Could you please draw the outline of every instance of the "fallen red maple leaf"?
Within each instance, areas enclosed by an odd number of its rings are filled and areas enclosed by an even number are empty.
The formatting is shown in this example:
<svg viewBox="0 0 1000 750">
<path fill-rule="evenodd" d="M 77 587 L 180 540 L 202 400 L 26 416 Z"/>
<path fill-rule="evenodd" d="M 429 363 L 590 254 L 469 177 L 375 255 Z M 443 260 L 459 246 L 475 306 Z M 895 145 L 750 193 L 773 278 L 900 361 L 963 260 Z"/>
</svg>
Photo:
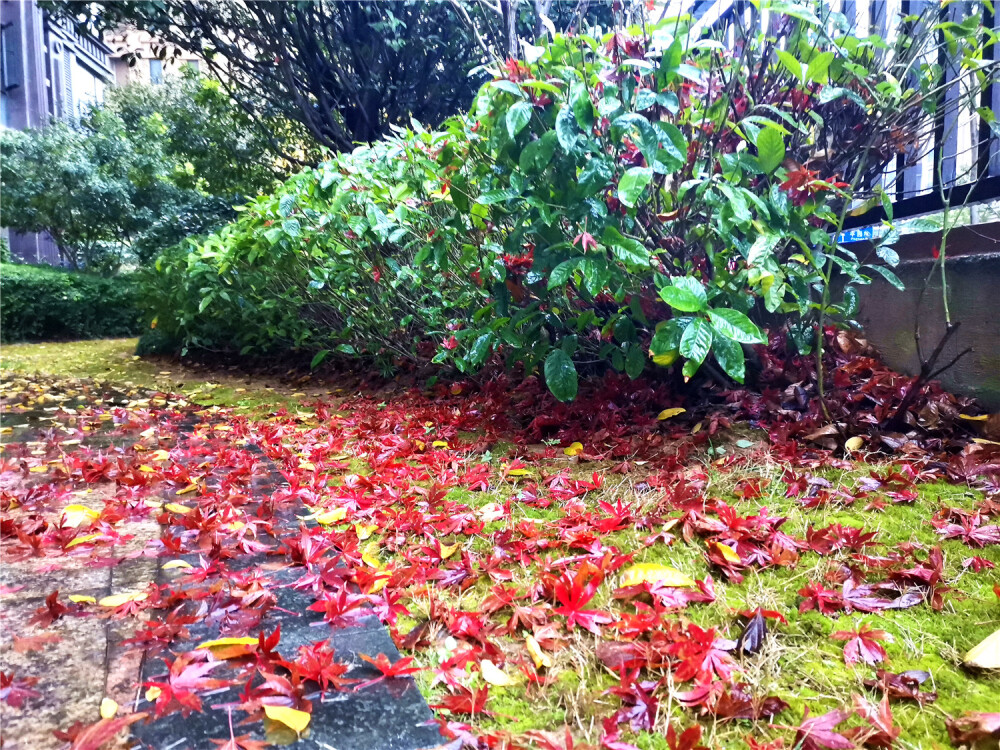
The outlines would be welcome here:
<svg viewBox="0 0 1000 750">
<path fill-rule="evenodd" d="M 15 708 L 23 708 L 25 700 L 33 698 L 41 697 L 41 693 L 32 687 L 38 682 L 38 677 L 16 678 L 13 669 L 10 673 L 0 672 L 0 700 Z"/>
<path fill-rule="evenodd" d="M 890 635 L 884 631 L 871 629 L 869 625 L 865 624 L 853 631 L 838 631 L 831 634 L 832 640 L 846 641 L 843 652 L 845 664 L 854 665 L 860 660 L 869 665 L 874 665 L 885 660 L 887 656 L 886 651 L 877 641 L 892 640 Z"/>
<path fill-rule="evenodd" d="M 850 716 L 849 712 L 841 710 L 834 710 L 822 715 L 810 718 L 807 706 L 800 726 L 796 728 L 795 747 L 799 750 L 820 750 L 824 748 L 831 750 L 848 750 L 854 747 L 854 743 L 848 738 L 833 730 Z"/>
<path fill-rule="evenodd" d="M 57 730 L 53 732 L 56 738 L 71 743 L 70 750 L 98 750 L 122 730 L 128 726 L 145 718 L 147 714 L 143 712 L 139 712 L 109 719 L 102 719 L 90 725 L 83 725 L 78 722 L 72 727 L 65 731 Z"/>
</svg>

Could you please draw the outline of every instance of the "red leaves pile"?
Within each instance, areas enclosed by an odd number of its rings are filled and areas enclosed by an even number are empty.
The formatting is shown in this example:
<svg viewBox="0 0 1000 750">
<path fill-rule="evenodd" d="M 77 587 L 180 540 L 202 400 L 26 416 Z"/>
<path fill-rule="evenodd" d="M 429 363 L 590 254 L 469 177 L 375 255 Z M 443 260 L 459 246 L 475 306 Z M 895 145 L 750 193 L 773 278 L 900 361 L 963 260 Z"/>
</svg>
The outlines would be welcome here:
<svg viewBox="0 0 1000 750">
<path fill-rule="evenodd" d="M 647 549 L 663 549 L 680 539 L 699 549 L 712 573 L 736 587 L 746 576 L 821 560 L 826 574 L 801 584 L 799 612 L 883 614 L 919 605 L 941 610 L 951 590 L 945 579 L 943 550 L 914 543 L 886 548 L 872 525 L 816 524 L 797 537 L 764 504 L 773 491 L 795 499 L 806 513 L 833 506 L 880 511 L 888 504 L 915 502 L 917 482 L 961 478 L 993 492 L 992 451 L 932 452 L 927 404 L 941 425 L 960 403 L 929 387 L 910 425 L 906 458 L 875 470 L 854 488 L 834 488 L 821 472 L 850 466 L 832 449 L 805 437 L 819 426 L 818 406 L 809 396 L 810 360 L 790 356 L 776 343 L 762 352 L 767 371 L 760 392 L 716 393 L 727 401 L 687 421 L 654 419 L 659 410 L 679 402 L 666 387 L 610 376 L 571 404 L 559 404 L 531 377 L 516 387 L 500 377 L 483 385 L 354 397 L 336 406 L 309 403 L 310 412 L 255 422 L 232 416 L 180 432 L 190 410 L 91 406 L 55 414 L 59 426 L 38 450 L 12 444 L 3 454 L 0 468 L 25 480 L 0 494 L 3 516 L 4 551 L 15 559 L 75 554 L 111 565 L 126 556 L 117 524 L 124 519 L 156 519 L 163 534 L 134 555 L 164 559 L 196 554 L 198 562 L 110 611 L 50 596 L 32 622 L 51 629 L 65 616 L 143 617 L 128 645 L 162 656 L 167 672 L 144 685 L 152 717 L 203 710 L 205 694 L 229 685 L 241 688 L 237 709 L 256 721 L 267 704 L 310 711 L 316 692 L 359 689 L 408 676 L 430 663 L 444 734 L 476 747 L 574 747 L 568 732 L 481 732 L 474 717 L 491 714 L 489 691 L 499 677 L 522 676 L 529 697 L 547 689 L 568 646 L 586 644 L 618 679 L 602 696 L 601 743 L 610 750 L 629 750 L 637 733 L 664 730 L 671 750 L 700 750 L 701 726 L 668 727 L 660 707 L 671 704 L 712 722 L 770 721 L 789 705 L 747 683 L 741 670 L 781 632 L 787 613 L 753 609 L 719 628 L 686 620 L 685 611 L 717 600 L 713 576 L 674 586 L 652 579 L 618 588 L 618 575 L 645 551 L 615 546 L 617 532 L 636 531 Z M 372 678 L 353 679 L 326 639 L 281 653 L 280 632 L 265 633 L 265 617 L 275 606 L 273 571 L 291 572 L 293 584 L 332 627 L 350 626 L 373 614 L 388 626 L 400 648 L 415 653 L 394 662 L 384 654 L 360 656 Z M 897 738 L 889 700 L 934 701 L 935 694 L 921 689 L 927 673 L 878 671 L 868 685 L 881 700 L 856 696 L 853 704 L 788 726 L 790 746 L 804 748 L 892 747 Z M 833 407 L 850 432 L 865 431 L 871 445 L 890 445 L 896 434 L 875 430 L 905 393 L 906 381 L 867 358 L 848 357 L 833 347 Z M 710 496 L 709 476 L 686 463 L 736 417 L 748 417 L 769 430 L 772 456 L 787 467 L 779 482 L 753 475 L 753 457 L 734 453 L 715 460 L 716 468 L 741 477 L 733 504 Z M 931 520 L 944 544 L 995 545 L 1000 503 L 987 499 L 973 511 L 943 507 Z M 832 632 L 847 663 L 864 670 L 887 661 L 887 633 L 863 624 Z M 115 488 L 90 519 L 76 527 L 59 521 L 68 493 L 97 483 Z M 222 654 L 190 643 L 190 625 L 211 624 L 225 636 L 259 638 Z M 33 679 L 2 674 L 0 698 L 16 708 L 37 697 Z M 65 448 L 63 442 L 110 421 L 118 438 L 112 448 Z M 612 474 L 629 475 L 642 500 L 597 495 Z M 585 441 L 578 460 L 606 462 L 607 473 L 573 471 L 561 449 L 577 440 Z M 954 738 L 990 731 L 988 719 L 950 724 Z M 489 453 L 509 440 L 515 457 L 499 460 Z M 268 564 L 241 567 L 234 560 L 264 554 Z M 254 739 L 234 735 L 223 747 L 253 747 Z M 989 560 L 971 557 L 970 570 L 990 570 Z M 459 596 L 477 596 L 472 607 L 454 605 Z M 105 723 L 73 734 L 111 730 Z M 231 658 L 239 677 L 220 667 Z M 484 494 L 505 483 L 510 493 Z M 417 625 L 401 633 L 403 616 Z"/>
</svg>

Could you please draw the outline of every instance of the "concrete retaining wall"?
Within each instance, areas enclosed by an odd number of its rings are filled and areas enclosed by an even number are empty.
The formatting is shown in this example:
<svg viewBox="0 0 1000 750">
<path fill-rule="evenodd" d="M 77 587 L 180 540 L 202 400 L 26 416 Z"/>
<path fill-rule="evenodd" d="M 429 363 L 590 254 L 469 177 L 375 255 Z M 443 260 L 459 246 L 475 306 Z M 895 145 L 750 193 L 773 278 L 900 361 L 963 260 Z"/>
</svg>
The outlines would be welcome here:
<svg viewBox="0 0 1000 750">
<path fill-rule="evenodd" d="M 942 354 L 938 366 L 945 364 L 967 347 L 974 349 L 939 378 L 945 388 L 959 394 L 974 396 L 987 408 L 1000 410 L 1000 222 L 954 229 L 948 235 L 946 272 L 952 321 L 961 324 Z M 934 272 L 921 300 L 921 290 L 934 264 L 933 251 L 941 242 L 941 232 L 905 235 L 896 246 L 901 258 L 897 273 L 906 285 L 906 291 L 899 291 L 880 278 L 870 286 L 859 288 L 862 307 L 857 319 L 864 325 L 866 337 L 882 354 L 888 365 L 901 372 L 916 374 L 921 368 L 914 341 L 914 324 L 919 320 L 922 348 L 925 357 L 937 345 L 945 329 L 940 269 Z M 863 258 L 867 249 L 863 243 L 851 246 Z"/>
</svg>

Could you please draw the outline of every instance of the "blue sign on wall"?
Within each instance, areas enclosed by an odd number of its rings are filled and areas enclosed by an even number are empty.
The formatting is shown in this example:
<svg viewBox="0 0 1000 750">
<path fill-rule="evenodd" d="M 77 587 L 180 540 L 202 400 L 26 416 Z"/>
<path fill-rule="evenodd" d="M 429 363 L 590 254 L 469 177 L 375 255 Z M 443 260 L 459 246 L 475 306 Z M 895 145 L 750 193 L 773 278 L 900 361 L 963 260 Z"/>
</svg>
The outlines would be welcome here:
<svg viewBox="0 0 1000 750">
<path fill-rule="evenodd" d="M 855 228 L 843 231 L 838 236 L 836 241 L 840 244 L 845 244 L 864 241 L 870 241 L 882 237 L 885 233 L 885 227 L 880 225 L 871 225 L 871 226 Z"/>
</svg>

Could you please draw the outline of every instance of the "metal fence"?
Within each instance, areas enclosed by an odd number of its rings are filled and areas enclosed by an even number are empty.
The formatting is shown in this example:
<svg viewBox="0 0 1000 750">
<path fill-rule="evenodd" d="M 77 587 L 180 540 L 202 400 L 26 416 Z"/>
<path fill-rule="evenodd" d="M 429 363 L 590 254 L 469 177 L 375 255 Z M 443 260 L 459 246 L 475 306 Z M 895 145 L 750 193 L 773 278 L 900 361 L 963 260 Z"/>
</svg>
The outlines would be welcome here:
<svg viewBox="0 0 1000 750">
<path fill-rule="evenodd" d="M 985 107 L 1000 119 L 1000 88 L 994 68 L 990 69 L 992 83 L 985 89 L 979 102 L 962 102 L 958 69 L 955 60 L 949 58 L 942 37 L 936 62 L 943 71 L 945 88 L 940 116 L 925 123 L 930 136 L 918 151 L 900 154 L 877 182 L 893 197 L 893 213 L 896 220 L 942 210 L 947 201 L 951 205 L 1000 199 L 1000 139 L 978 110 Z M 830 7 L 852 20 L 856 34 L 877 33 L 889 42 L 905 31 L 900 19 L 927 13 L 943 22 L 960 18 L 972 10 L 982 14 L 982 25 L 1000 33 L 1000 22 L 991 3 L 963 0 L 947 3 L 940 0 L 830 0 Z M 699 0 L 694 4 L 700 17 L 699 25 L 705 34 L 720 34 L 732 49 L 742 29 L 756 29 L 761 21 L 755 6 L 746 0 L 714 1 Z M 885 219 L 885 211 L 881 207 L 847 219 L 845 228 L 869 225 Z M 996 45 L 984 48 L 984 58 L 998 60 Z"/>
</svg>

